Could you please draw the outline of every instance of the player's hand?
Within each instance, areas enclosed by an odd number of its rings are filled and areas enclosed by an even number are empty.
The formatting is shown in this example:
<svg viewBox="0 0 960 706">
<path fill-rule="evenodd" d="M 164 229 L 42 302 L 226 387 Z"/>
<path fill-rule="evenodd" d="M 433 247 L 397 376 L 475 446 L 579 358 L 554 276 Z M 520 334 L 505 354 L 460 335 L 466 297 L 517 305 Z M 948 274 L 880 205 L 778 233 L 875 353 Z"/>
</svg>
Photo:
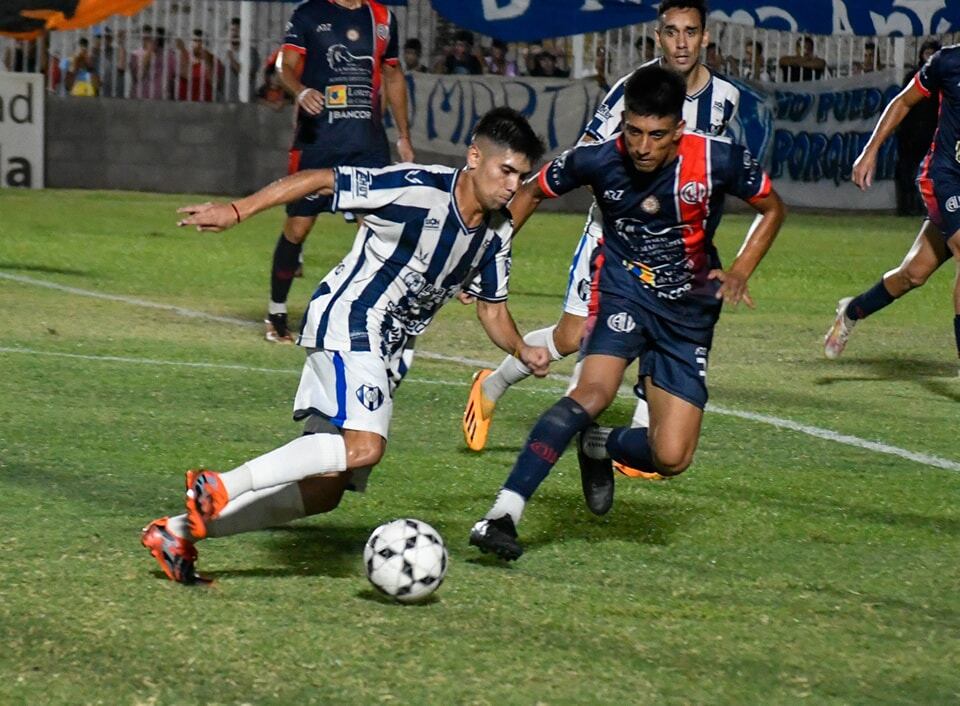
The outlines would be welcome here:
<svg viewBox="0 0 960 706">
<path fill-rule="evenodd" d="M 415 158 L 413 149 L 409 137 L 400 137 L 396 143 L 399 158 L 401 162 L 413 162 Z"/>
<path fill-rule="evenodd" d="M 311 88 L 305 88 L 296 96 L 296 102 L 304 111 L 310 115 L 317 115 L 323 110 L 324 104 L 324 97 L 318 90 Z"/>
<path fill-rule="evenodd" d="M 854 183 L 864 192 L 871 187 L 876 166 L 876 154 L 865 150 L 859 156 L 854 163 L 851 178 Z"/>
<path fill-rule="evenodd" d="M 201 204 L 185 206 L 177 209 L 177 213 L 186 214 L 186 217 L 178 221 L 177 225 L 181 227 L 188 226 L 195 226 L 198 232 L 218 232 L 228 229 L 238 223 L 237 213 L 232 205 L 227 203 L 218 203 L 206 202 Z"/>
<path fill-rule="evenodd" d="M 461 304 L 466 305 L 470 305 L 476 302 L 476 297 L 463 290 L 459 291 L 456 296 L 456 297 Z"/>
<path fill-rule="evenodd" d="M 550 354 L 547 348 L 538 346 L 529 346 L 522 343 L 517 352 L 517 356 L 521 362 L 531 370 L 536 377 L 545 377 L 549 371 L 550 358 Z"/>
<path fill-rule="evenodd" d="M 709 271 L 708 280 L 717 280 L 722 284 L 715 295 L 716 299 L 722 299 L 725 303 L 736 307 L 741 301 L 751 308 L 755 308 L 755 304 L 749 293 L 746 278 L 735 273 L 718 269 Z"/>
</svg>

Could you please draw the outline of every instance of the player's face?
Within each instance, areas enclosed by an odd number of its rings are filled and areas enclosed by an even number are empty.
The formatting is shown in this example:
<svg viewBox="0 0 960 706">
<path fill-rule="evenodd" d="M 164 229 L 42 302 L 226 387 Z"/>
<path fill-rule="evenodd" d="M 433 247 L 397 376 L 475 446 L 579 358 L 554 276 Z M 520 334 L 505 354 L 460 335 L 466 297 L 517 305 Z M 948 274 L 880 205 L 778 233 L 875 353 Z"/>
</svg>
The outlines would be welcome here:
<svg viewBox="0 0 960 706">
<path fill-rule="evenodd" d="M 709 34 L 704 30 L 698 10 L 690 8 L 677 8 L 666 11 L 661 17 L 656 35 L 667 66 L 683 75 L 687 75 L 697 67 L 702 49 L 709 43 Z"/>
<path fill-rule="evenodd" d="M 637 115 L 625 110 L 623 117 L 623 133 L 626 150 L 634 165 L 640 172 L 654 172 L 675 157 L 685 123 L 672 116 L 663 117 L 643 115 Z"/>
<path fill-rule="evenodd" d="M 507 204 L 519 188 L 524 178 L 531 171 L 532 166 L 527 156 L 481 138 L 468 149 L 467 163 L 471 171 L 476 197 L 484 210 L 495 210 L 501 208 Z"/>
</svg>

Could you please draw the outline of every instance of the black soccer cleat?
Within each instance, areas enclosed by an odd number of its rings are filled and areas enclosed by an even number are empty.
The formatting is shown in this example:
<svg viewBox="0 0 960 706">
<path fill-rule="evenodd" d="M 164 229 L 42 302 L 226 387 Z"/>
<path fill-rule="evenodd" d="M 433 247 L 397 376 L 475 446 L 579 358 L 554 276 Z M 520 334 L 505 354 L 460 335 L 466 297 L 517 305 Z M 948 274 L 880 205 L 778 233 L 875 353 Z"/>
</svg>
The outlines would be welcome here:
<svg viewBox="0 0 960 706">
<path fill-rule="evenodd" d="M 509 514 L 495 519 L 483 519 L 476 523 L 470 531 L 469 544 L 477 547 L 484 553 L 492 553 L 502 559 L 509 561 L 518 559 L 523 554 L 523 547 L 517 540 L 517 532 L 515 526 Z"/>
<path fill-rule="evenodd" d="M 268 341 L 278 343 L 293 343 L 294 341 L 289 329 L 287 313 L 278 313 L 276 314 L 269 314 L 265 322 L 266 326 L 265 339 Z"/>
<path fill-rule="evenodd" d="M 596 515 L 604 515 L 612 508 L 614 495 L 614 482 L 612 461 L 610 458 L 598 459 L 590 457 L 584 450 L 586 430 L 580 434 L 577 445 L 577 453 L 581 476 L 582 489 L 587 508 Z"/>
</svg>

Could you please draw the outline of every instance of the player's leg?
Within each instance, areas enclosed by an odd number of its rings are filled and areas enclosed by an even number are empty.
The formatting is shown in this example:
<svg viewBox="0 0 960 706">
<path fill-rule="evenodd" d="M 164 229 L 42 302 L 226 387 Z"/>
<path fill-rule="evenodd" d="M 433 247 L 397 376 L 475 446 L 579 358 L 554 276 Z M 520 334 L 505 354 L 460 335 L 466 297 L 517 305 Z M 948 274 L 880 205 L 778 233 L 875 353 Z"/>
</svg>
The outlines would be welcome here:
<svg viewBox="0 0 960 706">
<path fill-rule="evenodd" d="M 529 345 L 547 347 L 554 362 L 577 351 L 583 334 L 583 327 L 588 313 L 592 272 L 591 265 L 597 253 L 602 232 L 599 225 L 593 222 L 592 210 L 571 262 L 562 315 L 556 325 L 526 333 L 523 340 Z M 531 370 L 514 356 L 507 356 L 495 370 L 478 370 L 474 376 L 463 418 L 463 431 L 466 444 L 471 450 L 480 451 L 485 445 L 496 404 L 508 389 L 531 375 Z"/>
<path fill-rule="evenodd" d="M 294 215 L 286 218 L 282 231 L 277 241 L 273 255 L 271 271 L 271 289 L 266 326 L 266 339 L 273 342 L 286 343 L 293 343 L 293 338 L 289 326 L 287 302 L 292 283 L 299 270 L 303 245 L 316 220 L 316 216 L 302 216 Z"/>
<path fill-rule="evenodd" d="M 506 481 L 498 493 L 491 509 L 471 530 L 470 542 L 485 552 L 492 552 L 505 559 L 517 559 L 522 553 L 522 547 L 516 540 L 516 527 L 522 516 L 526 504 L 557 462 L 573 438 L 587 427 L 614 399 L 628 361 L 623 358 L 607 355 L 590 355 L 585 358 L 579 383 L 569 396 L 565 396 L 540 416 L 530 433 Z"/>
<path fill-rule="evenodd" d="M 842 353 L 856 323 L 884 308 L 913 289 L 922 286 L 936 269 L 950 257 L 941 232 L 930 220 L 925 220 L 913 244 L 898 267 L 889 271 L 872 287 L 854 297 L 842 298 L 838 303 L 835 319 L 824 339 L 824 353 L 827 358 L 834 359 Z"/>
<path fill-rule="evenodd" d="M 953 295 L 954 311 L 954 329 L 958 358 L 960 358 L 960 231 L 956 231 L 949 239 L 947 243 L 956 263 L 957 271 L 955 279 Z"/>
</svg>

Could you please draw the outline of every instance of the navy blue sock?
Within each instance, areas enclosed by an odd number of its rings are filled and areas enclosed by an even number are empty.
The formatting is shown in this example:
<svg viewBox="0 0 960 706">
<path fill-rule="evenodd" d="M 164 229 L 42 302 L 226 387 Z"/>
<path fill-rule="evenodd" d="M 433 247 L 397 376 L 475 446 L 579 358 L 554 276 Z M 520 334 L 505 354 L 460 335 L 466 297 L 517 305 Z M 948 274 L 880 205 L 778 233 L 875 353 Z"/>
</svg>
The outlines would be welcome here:
<svg viewBox="0 0 960 706">
<path fill-rule="evenodd" d="M 892 303 L 895 299 L 889 292 L 884 285 L 882 278 L 878 283 L 868 290 L 855 297 L 849 304 L 847 308 L 846 315 L 852 320 L 859 320 L 867 317 Z"/>
<path fill-rule="evenodd" d="M 960 314 L 955 315 L 954 322 L 955 339 L 957 345 L 958 357 L 960 357 Z"/>
<path fill-rule="evenodd" d="M 612 430 L 606 442 L 606 449 L 612 459 L 632 468 L 648 472 L 654 472 L 658 470 L 653 458 L 653 454 L 648 437 L 648 429 L 643 427 L 632 428 L 626 427 L 619 427 Z"/>
<path fill-rule="evenodd" d="M 588 426 L 592 420 L 590 416 L 584 408 L 571 398 L 565 397 L 556 403 L 540 417 L 531 432 L 508 478 L 503 487 L 529 499 L 546 477 L 574 436 Z"/>
<path fill-rule="evenodd" d="M 299 264 L 299 257 L 302 250 L 302 244 L 291 243 L 281 232 L 275 248 L 271 273 L 271 301 L 278 303 L 286 303 L 294 276 Z"/>
</svg>

